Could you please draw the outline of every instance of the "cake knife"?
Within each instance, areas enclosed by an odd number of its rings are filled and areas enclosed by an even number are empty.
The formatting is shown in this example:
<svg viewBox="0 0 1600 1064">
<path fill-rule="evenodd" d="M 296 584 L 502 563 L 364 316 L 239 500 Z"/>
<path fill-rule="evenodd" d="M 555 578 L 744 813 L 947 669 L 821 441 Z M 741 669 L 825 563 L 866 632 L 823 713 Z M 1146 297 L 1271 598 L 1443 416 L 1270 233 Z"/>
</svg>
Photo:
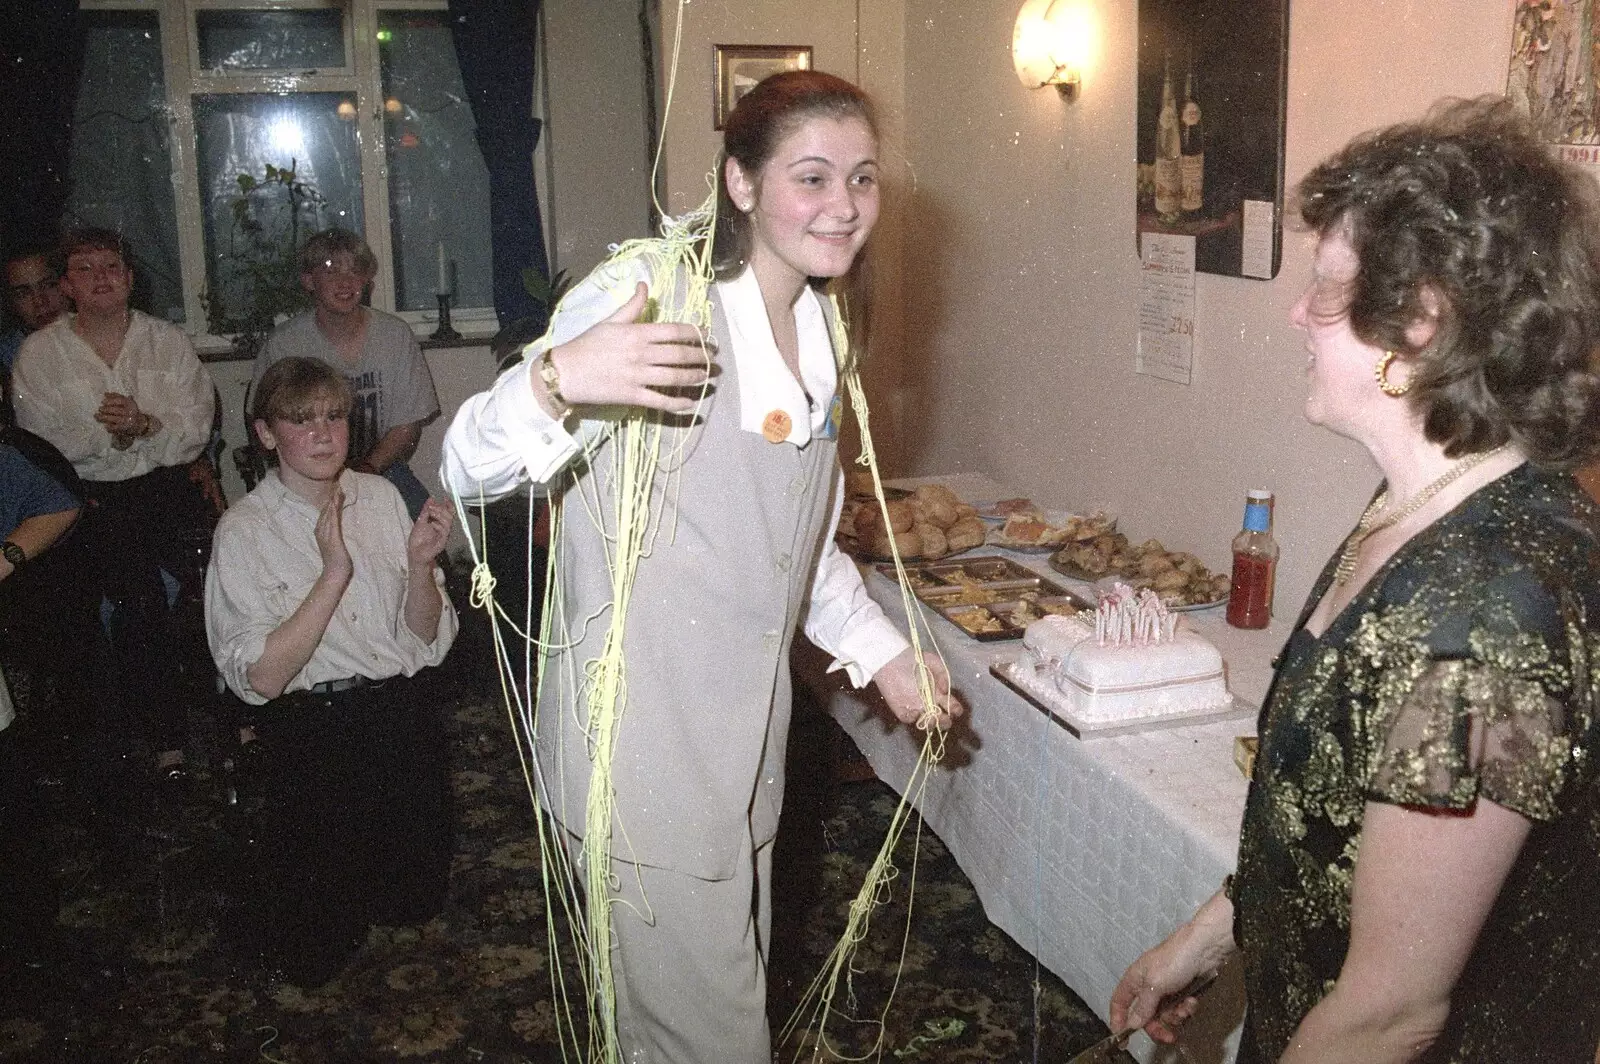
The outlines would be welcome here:
<svg viewBox="0 0 1600 1064">
<path fill-rule="evenodd" d="M 1066 1064 L 1115 1064 L 1115 1054 L 1124 1048 L 1130 1037 L 1141 1028 L 1127 1027 L 1096 1043 L 1069 1060 Z M 1214 983 L 1218 976 L 1216 970 L 1198 976 L 1187 985 L 1164 1001 L 1177 1002 L 1189 997 L 1199 997 Z"/>
</svg>

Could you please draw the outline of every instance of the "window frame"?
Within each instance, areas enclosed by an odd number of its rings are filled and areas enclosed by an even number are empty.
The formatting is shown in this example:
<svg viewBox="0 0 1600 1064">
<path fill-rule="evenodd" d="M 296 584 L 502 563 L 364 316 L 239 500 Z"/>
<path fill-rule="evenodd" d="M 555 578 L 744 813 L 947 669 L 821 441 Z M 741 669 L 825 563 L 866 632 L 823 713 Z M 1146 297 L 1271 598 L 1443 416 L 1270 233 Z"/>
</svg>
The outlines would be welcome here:
<svg viewBox="0 0 1600 1064">
<path fill-rule="evenodd" d="M 194 97 L 233 94 L 290 94 L 302 92 L 335 92 L 353 95 L 356 100 L 365 238 L 381 267 L 371 290 L 371 306 L 404 318 L 418 335 L 425 335 L 437 321 L 437 311 L 399 311 L 395 310 L 394 261 L 386 172 L 387 148 L 377 31 L 380 11 L 447 11 L 447 0 L 79 0 L 79 10 L 154 12 L 158 16 L 169 132 L 169 142 L 186 330 L 205 353 L 231 349 L 230 339 L 209 334 L 200 295 L 208 281 L 194 114 Z M 203 70 L 199 66 L 198 12 L 205 10 L 282 10 L 333 8 L 345 12 L 344 26 L 347 67 L 336 70 L 279 71 Z M 467 336 L 491 336 L 497 327 L 493 307 L 451 307 L 453 325 Z"/>
</svg>

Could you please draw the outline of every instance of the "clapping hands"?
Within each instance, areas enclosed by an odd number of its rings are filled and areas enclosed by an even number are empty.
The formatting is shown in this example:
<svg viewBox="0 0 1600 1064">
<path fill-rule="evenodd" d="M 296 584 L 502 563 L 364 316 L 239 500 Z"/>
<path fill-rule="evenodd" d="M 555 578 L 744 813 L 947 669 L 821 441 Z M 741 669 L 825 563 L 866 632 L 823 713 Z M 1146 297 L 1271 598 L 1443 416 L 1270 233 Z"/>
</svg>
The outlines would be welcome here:
<svg viewBox="0 0 1600 1064">
<path fill-rule="evenodd" d="M 146 417 L 132 397 L 118 393 L 106 392 L 94 418 L 113 436 L 117 449 L 125 449 L 141 434 L 147 423 Z"/>
<path fill-rule="evenodd" d="M 451 511 L 443 503 L 430 498 L 425 503 L 409 535 L 407 543 L 407 558 L 412 568 L 431 567 L 434 560 L 445 547 L 453 522 Z"/>
<path fill-rule="evenodd" d="M 323 576 L 346 585 L 353 574 L 353 562 L 344 539 L 342 527 L 342 515 L 345 499 L 343 488 L 338 486 L 321 509 L 314 530 L 315 538 L 323 564 Z"/>
</svg>

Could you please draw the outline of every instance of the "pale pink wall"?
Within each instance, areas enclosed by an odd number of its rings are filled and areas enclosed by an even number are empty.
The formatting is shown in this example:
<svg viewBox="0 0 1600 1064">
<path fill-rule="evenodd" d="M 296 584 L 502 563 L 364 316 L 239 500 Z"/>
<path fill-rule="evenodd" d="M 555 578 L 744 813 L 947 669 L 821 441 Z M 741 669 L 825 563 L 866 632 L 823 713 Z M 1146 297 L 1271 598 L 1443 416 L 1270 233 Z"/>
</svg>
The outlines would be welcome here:
<svg viewBox="0 0 1600 1064">
<path fill-rule="evenodd" d="M 538 182 L 547 206 L 546 224 L 554 266 L 579 279 L 604 257 L 610 244 L 643 234 L 649 223 L 649 155 L 646 135 L 643 60 L 637 4 L 615 0 L 545 0 L 541 9 L 548 41 L 539 56 L 545 67 L 539 74 L 548 88 L 542 149 L 536 157 Z"/>
</svg>

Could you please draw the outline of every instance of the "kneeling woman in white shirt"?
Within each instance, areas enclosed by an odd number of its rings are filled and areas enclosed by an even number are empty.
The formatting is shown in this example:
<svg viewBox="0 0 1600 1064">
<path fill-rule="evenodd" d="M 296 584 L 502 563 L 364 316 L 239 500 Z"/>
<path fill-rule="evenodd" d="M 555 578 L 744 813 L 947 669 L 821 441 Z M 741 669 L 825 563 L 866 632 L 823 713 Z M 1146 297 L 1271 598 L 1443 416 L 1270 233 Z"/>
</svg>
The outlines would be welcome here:
<svg viewBox="0 0 1600 1064">
<path fill-rule="evenodd" d="M 626 692 L 610 768 L 615 814 L 610 831 L 616 1023 L 623 1059 L 657 1062 L 770 1062 L 765 996 L 771 854 L 781 802 L 790 709 L 789 647 L 798 626 L 860 685 L 873 681 L 899 720 L 917 722 L 924 712 L 911 648 L 865 591 L 855 564 L 832 543 L 843 494 L 837 451 L 839 372 L 825 285 L 849 277 L 878 215 L 878 146 L 869 103 L 859 89 L 831 75 L 806 71 L 774 75 L 743 96 L 726 123 L 707 344 L 690 325 L 642 322 L 650 296 L 665 301 L 693 286 L 659 263 L 674 258 L 672 239 L 627 246 L 562 300 L 549 333 L 489 390 L 464 403 L 446 438 L 443 475 L 452 491 L 468 504 L 506 494 L 523 481 L 566 502 L 554 594 L 561 606 L 541 689 L 536 744 L 544 808 L 572 835 L 584 835 L 591 749 L 583 682 L 588 664 L 602 658 L 612 602 L 613 514 L 602 513 L 621 462 L 613 437 L 618 406 L 665 412 L 661 470 L 649 503 L 655 527 L 628 596 L 623 652 Z M 929 656 L 941 727 L 957 712 L 942 663 Z"/>
<path fill-rule="evenodd" d="M 265 749 L 260 875 L 254 900 L 269 960 L 294 982 L 315 986 L 336 973 L 372 923 L 407 924 L 427 921 L 443 907 L 451 851 L 446 742 L 422 669 L 441 663 L 457 632 L 457 619 L 435 562 L 452 524 L 447 508 L 431 499 L 413 524 L 397 490 L 381 477 L 346 470 L 350 392 L 344 377 L 317 359 L 285 359 L 266 372 L 256 390 L 253 425 L 263 445 L 279 456 L 279 465 L 218 526 L 206 586 L 206 623 L 212 655 L 232 692 L 256 706 L 256 730 Z"/>
</svg>

